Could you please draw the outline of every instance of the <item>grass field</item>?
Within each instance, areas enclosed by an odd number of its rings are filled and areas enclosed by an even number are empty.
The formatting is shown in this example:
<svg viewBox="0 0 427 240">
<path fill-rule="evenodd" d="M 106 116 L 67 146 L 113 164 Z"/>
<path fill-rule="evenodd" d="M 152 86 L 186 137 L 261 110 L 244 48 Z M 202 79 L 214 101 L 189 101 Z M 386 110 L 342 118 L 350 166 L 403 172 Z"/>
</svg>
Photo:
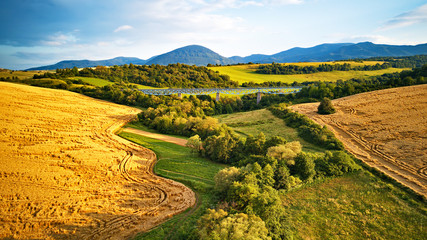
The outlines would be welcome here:
<svg viewBox="0 0 427 240">
<path fill-rule="evenodd" d="M 215 116 L 219 121 L 220 123 L 224 123 L 233 128 L 234 131 L 244 137 L 251 135 L 256 136 L 262 131 L 265 135 L 267 139 L 274 136 L 279 136 L 283 137 L 289 141 L 300 141 L 303 147 L 303 151 L 313 152 L 317 152 L 324 151 L 324 149 L 312 144 L 305 141 L 299 137 L 296 129 L 288 127 L 283 120 L 278 118 L 272 114 L 269 110 L 265 109 L 261 109 L 248 112 L 244 112 Z"/>
<path fill-rule="evenodd" d="M 107 80 L 97 78 L 85 77 L 73 77 L 69 79 L 80 80 L 82 80 L 84 82 L 95 86 L 102 87 L 104 86 L 113 84 L 114 83 Z"/>
<path fill-rule="evenodd" d="M 0 77 L 5 77 L 3 78 L 12 77 L 17 77 L 20 79 L 24 79 L 31 78 L 35 75 L 33 74 L 38 74 L 46 72 L 47 71 L 14 71 L 5 69 L 1 69 L 0 72 Z"/>
<path fill-rule="evenodd" d="M 158 161 L 154 168 L 154 172 L 159 175 L 168 178 L 181 182 L 192 188 L 198 196 L 198 202 L 194 209 L 189 209 L 185 212 L 174 217 L 165 223 L 146 233 L 139 235 L 134 239 L 187 239 L 190 234 L 196 229 L 197 220 L 204 214 L 206 209 L 215 207 L 216 200 L 214 196 L 213 189 L 214 183 L 213 178 L 218 171 L 225 167 L 225 165 L 215 163 L 203 158 L 198 157 L 196 153 L 191 153 L 190 149 L 170 143 L 141 136 L 135 134 L 122 132 L 120 136 L 150 149 L 154 151 L 158 157 Z"/>
<path fill-rule="evenodd" d="M 364 77 L 381 75 L 387 73 L 399 72 L 407 69 L 403 69 L 391 68 L 382 70 L 370 71 L 344 71 L 322 72 L 310 74 L 281 75 L 257 74 L 255 71 L 259 65 L 257 64 L 250 65 L 237 65 L 229 66 L 209 67 L 212 71 L 217 71 L 222 74 L 229 75 L 231 80 L 239 82 L 239 84 L 246 82 L 260 83 L 270 81 L 278 81 L 287 83 L 313 81 L 327 81 L 348 80 L 352 78 L 360 78 Z M 351 62 L 352 65 L 373 65 L 379 62 L 366 62 L 360 63 Z M 322 63 L 289 63 L 291 64 L 307 66 L 305 65 L 318 65 Z M 324 62 L 328 64 L 334 64 L 332 63 Z M 338 62 L 341 64 L 345 62 Z"/>
<path fill-rule="evenodd" d="M 282 195 L 282 200 L 286 210 L 288 228 L 293 239 L 427 239 L 427 221 L 426 204 L 393 185 L 382 180 L 366 171 L 349 175 L 325 180 L 305 186 Z"/>
</svg>

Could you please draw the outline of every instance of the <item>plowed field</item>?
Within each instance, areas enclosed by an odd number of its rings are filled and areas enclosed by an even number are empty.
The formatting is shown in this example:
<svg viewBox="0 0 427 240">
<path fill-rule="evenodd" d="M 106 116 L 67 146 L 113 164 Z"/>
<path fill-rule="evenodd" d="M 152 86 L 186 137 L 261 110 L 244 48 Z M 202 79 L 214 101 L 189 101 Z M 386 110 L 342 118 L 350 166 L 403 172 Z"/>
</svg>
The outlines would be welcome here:
<svg viewBox="0 0 427 240">
<path fill-rule="evenodd" d="M 317 114 L 318 103 L 303 104 L 292 106 L 293 109 L 306 115 L 321 125 L 327 125 L 344 144 L 347 150 L 369 165 L 378 169 L 427 198 L 427 85 L 413 86 L 389 89 L 360 94 L 331 101 L 337 110 L 336 114 L 326 115 Z"/>
<path fill-rule="evenodd" d="M 133 117 L 139 110 L 89 98 L 81 95 L 65 91 L 46 89 L 0 82 L 0 238 L 37 239 L 123 239 L 149 229 L 195 204 L 195 194 L 182 184 L 156 176 L 151 172 L 157 156 L 151 151 L 131 143 L 115 135 L 114 132 Z"/>
</svg>

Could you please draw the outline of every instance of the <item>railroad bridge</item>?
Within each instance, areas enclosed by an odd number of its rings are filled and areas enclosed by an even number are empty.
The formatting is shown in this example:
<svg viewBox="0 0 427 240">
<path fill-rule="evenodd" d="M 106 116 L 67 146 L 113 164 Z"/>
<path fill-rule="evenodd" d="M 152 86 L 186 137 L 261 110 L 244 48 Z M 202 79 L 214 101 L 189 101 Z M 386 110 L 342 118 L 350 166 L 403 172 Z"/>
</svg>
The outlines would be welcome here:
<svg viewBox="0 0 427 240">
<path fill-rule="evenodd" d="M 262 93 L 267 94 L 286 94 L 295 93 L 301 90 L 301 87 L 265 87 L 263 88 L 259 87 L 257 88 L 192 88 L 176 89 L 172 88 L 166 89 L 140 89 L 138 90 L 148 95 L 170 95 L 177 94 L 179 98 L 182 98 L 182 94 L 197 95 L 205 95 L 216 94 L 216 101 L 220 101 L 220 94 L 222 93 L 226 94 L 239 95 L 243 95 L 248 94 L 257 93 L 257 105 L 261 100 Z"/>
</svg>

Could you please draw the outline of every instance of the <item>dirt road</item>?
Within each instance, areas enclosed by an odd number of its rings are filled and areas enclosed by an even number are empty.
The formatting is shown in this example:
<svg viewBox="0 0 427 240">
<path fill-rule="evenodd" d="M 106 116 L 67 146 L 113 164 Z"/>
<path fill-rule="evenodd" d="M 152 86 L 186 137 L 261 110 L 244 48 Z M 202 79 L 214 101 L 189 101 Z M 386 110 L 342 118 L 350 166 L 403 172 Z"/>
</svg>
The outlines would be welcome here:
<svg viewBox="0 0 427 240">
<path fill-rule="evenodd" d="M 65 91 L 39 88 L 8 83 L 0 82 L 0 238 L 37 239 L 124 239 L 151 228 L 195 204 L 195 194 L 182 184 L 156 176 L 151 172 L 157 158 L 153 152 L 116 136 L 114 132 L 135 116 L 139 110 L 89 98 L 81 95 Z"/>
<path fill-rule="evenodd" d="M 170 136 L 154 133 L 149 132 L 137 129 L 131 128 L 124 128 L 123 131 L 126 132 L 132 133 L 144 136 L 151 138 L 160 140 L 176 144 L 182 146 L 186 146 L 187 141 L 186 139 L 178 138 Z"/>
<path fill-rule="evenodd" d="M 333 100 L 333 104 L 337 110 L 336 114 L 328 115 L 316 114 L 318 103 L 303 104 L 292 106 L 293 109 L 306 115 L 321 125 L 327 125 L 344 144 L 347 150 L 369 165 L 378 169 L 427 198 L 427 85 L 420 85 L 416 86 L 404 87 L 364 93 L 335 100 Z"/>
</svg>

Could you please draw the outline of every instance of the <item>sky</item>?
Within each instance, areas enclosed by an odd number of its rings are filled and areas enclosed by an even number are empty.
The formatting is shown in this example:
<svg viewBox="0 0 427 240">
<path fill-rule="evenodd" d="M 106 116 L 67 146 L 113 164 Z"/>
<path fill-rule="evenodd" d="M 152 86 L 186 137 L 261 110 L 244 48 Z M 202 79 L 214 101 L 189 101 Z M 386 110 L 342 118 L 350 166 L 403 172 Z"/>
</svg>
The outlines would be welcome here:
<svg viewBox="0 0 427 240">
<path fill-rule="evenodd" d="M 152 0 L 0 0 L 0 68 L 20 69 L 53 64 L 62 60 L 79 60 L 86 59 L 95 60 L 108 59 L 121 56 L 145 59 L 189 45 L 195 44 L 204 46 L 226 57 L 256 54 L 273 54 L 295 47 L 310 47 L 324 43 L 355 43 L 368 41 L 379 44 L 408 45 L 427 43 L 427 1 L 413 0 Z"/>
</svg>

